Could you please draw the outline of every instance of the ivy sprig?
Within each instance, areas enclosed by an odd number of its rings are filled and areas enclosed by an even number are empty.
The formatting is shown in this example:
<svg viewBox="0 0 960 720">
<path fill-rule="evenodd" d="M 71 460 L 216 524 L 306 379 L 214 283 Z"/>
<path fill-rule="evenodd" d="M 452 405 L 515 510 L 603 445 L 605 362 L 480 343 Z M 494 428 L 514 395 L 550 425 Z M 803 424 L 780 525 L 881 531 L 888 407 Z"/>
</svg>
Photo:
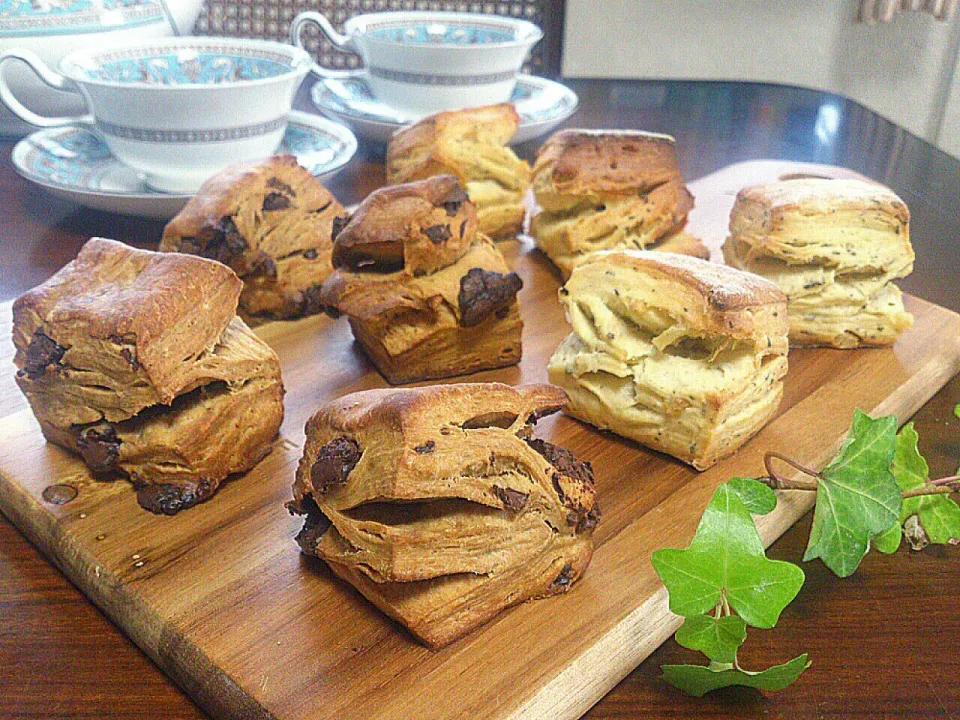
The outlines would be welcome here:
<svg viewBox="0 0 960 720">
<path fill-rule="evenodd" d="M 803 561 L 819 559 L 840 578 L 853 574 L 872 546 L 885 553 L 895 552 L 904 536 L 915 550 L 928 543 L 956 542 L 960 537 L 960 507 L 949 495 L 960 490 L 960 476 L 930 480 L 928 466 L 918 449 L 918 435 L 911 422 L 897 434 L 898 421 L 894 416 L 874 418 L 856 409 L 850 431 L 835 457 L 820 471 L 812 470 L 778 452 L 765 454 L 766 478 L 735 478 L 717 488 L 702 517 L 688 549 L 662 549 L 653 553 L 652 564 L 669 592 L 669 610 L 685 618 L 675 637 L 681 646 L 704 653 L 709 665 L 663 665 L 663 679 L 695 697 L 725 686 L 740 685 L 771 691 L 782 689 L 795 682 L 810 664 L 806 654 L 759 672 L 747 671 L 740 666 L 736 655 L 745 640 L 747 627 L 771 628 L 805 582 L 802 570 L 792 563 L 767 559 L 752 515 L 766 514 L 776 508 L 777 494 L 772 490 L 816 492 L 814 519 Z M 776 469 L 782 462 L 807 477 L 789 478 Z M 960 404 L 953 410 L 960 419 Z"/>
</svg>

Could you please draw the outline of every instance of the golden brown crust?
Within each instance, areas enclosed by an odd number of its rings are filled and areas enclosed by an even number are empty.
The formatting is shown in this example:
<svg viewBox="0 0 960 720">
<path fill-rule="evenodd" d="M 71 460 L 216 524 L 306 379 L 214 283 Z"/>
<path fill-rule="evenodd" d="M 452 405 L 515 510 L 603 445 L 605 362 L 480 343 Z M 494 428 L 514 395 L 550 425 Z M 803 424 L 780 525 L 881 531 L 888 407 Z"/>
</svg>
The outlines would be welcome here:
<svg viewBox="0 0 960 720">
<path fill-rule="evenodd" d="M 560 409 L 566 395 L 549 384 L 523 387 L 477 383 L 394 390 L 374 390 L 350 394 L 325 406 L 307 422 L 304 454 L 298 468 L 291 511 L 308 516 L 298 539 L 304 552 L 323 558 L 333 570 L 430 646 L 437 647 L 458 638 L 508 606 L 535 597 L 566 591 L 582 572 L 592 553 L 592 532 L 599 518 L 591 469 L 564 450 L 530 437 L 536 419 Z"/>
<path fill-rule="evenodd" d="M 148 405 L 170 403 L 174 397 L 211 379 L 227 379 L 213 364 L 201 362 L 216 344 L 234 316 L 241 283 L 230 269 L 213 261 L 182 255 L 166 255 L 135 249 L 111 240 L 93 238 L 84 245 L 77 258 L 46 282 L 15 300 L 13 334 L 21 385 L 30 398 L 32 388 L 52 394 L 96 376 L 91 392 L 77 407 L 87 407 L 94 417 L 74 418 L 73 422 L 92 422 L 97 414 L 114 412 L 126 418 Z M 59 348 L 56 359 L 42 365 L 34 361 L 38 343 L 52 342 Z M 136 391 L 124 399 L 103 394 L 102 386 L 120 392 L 131 387 Z M 79 379 L 72 376 L 71 368 L 79 373 Z"/>
<path fill-rule="evenodd" d="M 332 258 L 333 267 L 354 270 L 373 265 L 379 270 L 405 268 L 414 276 L 434 272 L 453 263 L 466 252 L 473 240 L 477 229 L 476 208 L 453 175 L 440 175 L 416 182 L 379 189 L 365 199 L 336 238 Z"/>
<path fill-rule="evenodd" d="M 442 174 L 455 174 L 477 207 L 479 231 L 493 238 L 513 237 L 521 230 L 524 214 L 523 199 L 530 182 L 531 174 L 529 165 L 514 154 L 506 145 L 518 127 L 519 119 L 513 104 L 504 104 L 437 113 L 395 133 L 388 146 L 386 169 L 388 182 L 394 185 Z"/>
<path fill-rule="evenodd" d="M 578 266 L 559 294 L 574 332 L 562 342 L 548 364 L 549 380 L 565 389 L 571 399 L 566 411 L 603 429 L 609 429 L 703 469 L 735 451 L 773 417 L 782 395 L 782 379 L 787 370 L 788 326 L 785 295 L 771 282 L 729 267 L 681 255 L 638 251 L 611 251 L 593 254 Z"/>
<path fill-rule="evenodd" d="M 391 272 L 337 270 L 325 283 L 321 292 L 321 302 L 348 316 L 355 336 L 368 356 L 391 384 L 459 375 L 514 364 L 520 360 L 522 326 L 516 294 L 522 284 L 517 276 L 510 272 L 500 252 L 488 239 L 478 236 L 465 254 L 454 263 L 431 274 L 416 276 L 407 269 Z M 471 290 L 471 279 L 478 273 L 504 287 L 499 296 L 479 296 Z"/>
<path fill-rule="evenodd" d="M 530 230 L 537 244 L 559 268 L 565 279 L 583 257 L 598 251 L 616 249 L 662 249 L 666 252 L 680 252 L 700 257 L 706 253 L 703 244 L 683 231 L 694 199 L 681 178 L 673 139 L 667 136 L 635 131 L 597 131 L 570 129 L 554 134 L 540 150 L 534 170 L 533 189 L 540 211 L 532 218 Z"/>
<path fill-rule="evenodd" d="M 744 188 L 738 195 L 730 219 L 730 236 L 722 246 L 726 263 L 774 280 L 787 294 L 791 344 L 799 346 L 819 345 L 846 348 L 892 344 L 912 323 L 912 316 L 904 310 L 899 291 L 892 282 L 911 273 L 914 255 L 909 238 L 909 210 L 892 191 L 874 183 L 854 180 L 796 179 Z"/>
<path fill-rule="evenodd" d="M 80 454 L 93 473 L 128 476 L 136 488 L 141 505 L 154 512 L 172 514 L 209 498 L 227 475 L 247 470 L 269 452 L 283 416 L 283 391 L 278 356 L 234 314 L 241 284 L 232 270 L 219 263 L 197 257 L 134 250 L 116 242 L 94 238 L 83 247 L 77 259 L 49 281 L 18 299 L 14 327 L 19 383 L 48 439 Z"/>
<path fill-rule="evenodd" d="M 245 282 L 240 300 L 241 310 L 248 316 L 295 317 L 319 312 L 312 296 L 331 271 L 332 230 L 335 219 L 346 216 L 344 209 L 319 181 L 288 154 L 239 163 L 210 178 L 177 216 L 166 225 L 160 247 L 161 251 L 195 254 L 218 260 L 231 267 Z"/>
<path fill-rule="evenodd" d="M 548 209 L 554 209 L 547 198 L 546 204 L 542 200 L 549 195 L 568 195 L 580 197 L 594 197 L 602 195 L 629 195 L 644 194 L 661 185 L 672 182 L 682 182 L 674 140 L 671 136 L 638 131 L 589 130 L 569 128 L 555 133 L 539 149 L 534 169 L 534 188 L 541 205 Z"/>
</svg>

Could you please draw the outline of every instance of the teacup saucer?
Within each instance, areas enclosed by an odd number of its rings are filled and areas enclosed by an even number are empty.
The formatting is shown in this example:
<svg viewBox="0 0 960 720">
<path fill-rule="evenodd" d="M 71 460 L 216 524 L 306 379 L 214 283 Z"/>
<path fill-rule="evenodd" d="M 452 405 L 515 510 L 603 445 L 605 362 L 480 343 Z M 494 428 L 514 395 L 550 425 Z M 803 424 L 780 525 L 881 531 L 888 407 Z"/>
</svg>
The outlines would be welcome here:
<svg viewBox="0 0 960 720">
<path fill-rule="evenodd" d="M 22 140 L 13 149 L 12 162 L 17 172 L 26 179 L 44 188 L 53 194 L 91 208 L 127 215 L 135 215 L 167 220 L 178 212 L 193 195 L 165 193 L 147 186 L 142 176 L 113 157 L 101 139 L 86 126 L 70 126 L 37 131 Z M 342 168 L 356 152 L 358 142 L 350 130 L 339 124 L 309 113 L 291 112 L 285 136 L 278 152 L 296 155 L 298 162 L 320 178 L 330 176 Z"/>
<path fill-rule="evenodd" d="M 349 126 L 358 134 L 369 139 L 386 142 L 395 130 L 415 120 L 406 117 L 374 98 L 362 75 L 355 78 L 343 79 L 318 78 L 311 90 L 312 102 L 323 114 Z M 510 144 L 516 144 L 542 136 L 573 114 L 578 104 L 577 95 L 564 85 L 543 78 L 527 75 L 520 75 L 511 98 L 521 119 L 519 129 Z"/>
</svg>

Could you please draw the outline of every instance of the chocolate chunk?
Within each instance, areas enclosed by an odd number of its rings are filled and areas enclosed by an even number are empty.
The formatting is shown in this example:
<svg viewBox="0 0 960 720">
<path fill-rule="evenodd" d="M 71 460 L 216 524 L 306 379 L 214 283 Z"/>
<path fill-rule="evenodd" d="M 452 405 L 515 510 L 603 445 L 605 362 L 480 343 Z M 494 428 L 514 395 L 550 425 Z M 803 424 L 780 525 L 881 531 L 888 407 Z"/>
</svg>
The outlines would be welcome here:
<svg viewBox="0 0 960 720">
<path fill-rule="evenodd" d="M 576 532 L 580 533 L 592 530 L 597 526 L 601 515 L 601 511 L 599 505 L 595 503 L 591 509 L 585 513 L 580 513 L 576 526 Z"/>
<path fill-rule="evenodd" d="M 324 514 L 312 497 L 307 496 L 301 501 L 300 508 L 295 510 L 289 503 L 288 506 L 292 513 L 306 514 L 304 525 L 296 537 L 296 541 L 304 552 L 312 555 L 316 554 L 316 548 L 319 541 L 332 524 L 328 517 Z"/>
<path fill-rule="evenodd" d="M 58 365 L 67 349 L 59 344 L 38 328 L 34 333 L 26 350 L 23 370 L 28 376 L 33 377 L 43 373 L 46 368 L 51 365 Z"/>
<path fill-rule="evenodd" d="M 453 217 L 458 213 L 462 203 L 469 200 L 467 193 L 461 187 L 457 186 L 440 202 L 448 216 Z"/>
<path fill-rule="evenodd" d="M 426 228 L 424 232 L 433 243 L 438 245 L 449 240 L 452 236 L 450 225 L 442 225 L 438 224 Z"/>
<path fill-rule="evenodd" d="M 332 200 L 322 206 L 317 208 L 310 211 L 309 210 L 310 214 L 319 214 L 325 212 L 329 208 L 332 203 Z"/>
<path fill-rule="evenodd" d="M 477 325 L 490 315 L 514 302 L 516 294 L 523 286 L 522 280 L 516 273 L 502 274 L 473 267 L 461 278 L 458 302 L 460 313 L 460 326 L 465 327 L 472 327 Z"/>
<path fill-rule="evenodd" d="M 260 275 L 275 278 L 277 277 L 277 268 L 274 259 L 264 251 L 258 250 L 249 261 L 250 267 L 248 274 L 253 275 Z"/>
<path fill-rule="evenodd" d="M 464 220 L 461 224 L 460 226 L 459 233 L 460 238 L 463 239 L 465 234 L 465 230 L 467 225 L 468 220 Z"/>
<path fill-rule="evenodd" d="M 560 572 L 551 584 L 549 588 L 549 592 L 554 593 L 566 592 L 569 588 L 574 576 L 574 572 L 571 564 L 564 565 Z"/>
<path fill-rule="evenodd" d="M 140 365 L 135 355 L 135 351 L 128 347 L 123 347 L 121 350 L 121 355 L 134 370 L 140 367 Z"/>
<path fill-rule="evenodd" d="M 349 216 L 337 216 L 332 220 L 331 239 L 333 242 L 349 222 Z"/>
<path fill-rule="evenodd" d="M 421 454 L 428 454 L 433 452 L 436 444 L 432 439 L 424 444 L 414 448 L 415 452 Z"/>
<path fill-rule="evenodd" d="M 343 437 L 338 437 L 322 446 L 319 451 L 310 471 L 311 482 L 316 493 L 322 495 L 332 488 L 341 486 L 345 484 L 349 474 L 360 460 L 362 453 L 357 442 L 351 438 Z"/>
<path fill-rule="evenodd" d="M 319 253 L 316 248 L 312 248 L 307 250 L 302 254 L 305 259 L 312 260 L 317 258 Z"/>
<path fill-rule="evenodd" d="M 182 485 L 171 483 L 135 483 L 138 503 L 143 508 L 156 514 L 173 515 L 180 511 L 191 507 L 211 497 L 215 492 L 217 485 L 202 477 L 197 483 L 186 483 Z"/>
<path fill-rule="evenodd" d="M 249 246 L 246 240 L 239 232 L 234 220 L 230 215 L 222 218 L 220 223 L 219 232 L 222 236 L 222 242 L 225 249 L 232 255 L 239 255 L 248 249 Z"/>
<path fill-rule="evenodd" d="M 321 285 L 313 285 L 306 288 L 301 293 L 300 306 L 302 315 L 310 315 L 325 312 L 333 317 L 339 317 L 339 312 L 336 315 L 330 314 L 337 311 L 324 305 L 321 299 Z"/>
<path fill-rule="evenodd" d="M 291 201 L 288 196 L 277 192 L 271 192 L 265 196 L 262 205 L 262 209 L 264 212 L 288 209 L 291 205 Z"/>
<path fill-rule="evenodd" d="M 529 495 L 511 488 L 506 488 L 495 485 L 492 488 L 494 493 L 503 504 L 505 509 L 515 513 L 523 509 L 527 503 Z"/>
<path fill-rule="evenodd" d="M 526 440 L 529 446 L 542 456 L 555 468 L 564 475 L 582 483 L 592 486 L 594 482 L 594 476 L 591 464 L 578 459 L 568 450 L 550 443 L 538 438 L 531 438 Z M 557 480 L 555 476 L 555 485 Z"/>
<path fill-rule="evenodd" d="M 270 177 L 266 182 L 266 187 L 280 191 L 285 194 L 292 197 L 296 197 L 296 193 L 291 186 L 275 177 Z"/>
<path fill-rule="evenodd" d="M 83 428 L 79 432 L 77 438 L 77 446 L 87 466 L 95 473 L 108 473 L 113 472 L 117 469 L 116 465 L 119 455 L 119 449 L 121 442 L 116 434 L 115 428 L 108 424 L 104 423 Z"/>
</svg>

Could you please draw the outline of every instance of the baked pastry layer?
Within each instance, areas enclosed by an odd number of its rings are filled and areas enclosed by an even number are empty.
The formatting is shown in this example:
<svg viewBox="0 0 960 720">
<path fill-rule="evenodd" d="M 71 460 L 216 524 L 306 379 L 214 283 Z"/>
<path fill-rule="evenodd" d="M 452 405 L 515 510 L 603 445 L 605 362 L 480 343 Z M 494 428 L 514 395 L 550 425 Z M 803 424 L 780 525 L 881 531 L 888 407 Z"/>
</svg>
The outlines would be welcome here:
<svg viewBox="0 0 960 720">
<path fill-rule="evenodd" d="M 241 283 L 230 269 L 220 263 L 196 257 L 134 250 L 114 241 L 94 239 L 85 244 L 77 258 L 47 283 L 23 295 L 15 304 L 14 333 L 18 382 L 48 439 L 80 454 L 93 473 L 125 476 L 134 483 L 141 505 L 152 511 L 171 514 L 209 498 L 226 475 L 249 469 L 269 451 L 283 416 L 283 389 L 277 355 L 234 314 Z"/>
<path fill-rule="evenodd" d="M 455 175 L 477 207 L 479 232 L 494 238 L 512 237 L 521 231 L 525 212 L 524 197 L 530 184 L 531 172 L 529 165 L 514 154 L 507 145 L 519 126 L 519 118 L 513 104 L 503 104 L 436 113 L 395 134 L 388 145 L 386 163 L 387 181 L 392 184 L 405 183 L 441 174 Z"/>
<path fill-rule="evenodd" d="M 909 214 L 905 205 L 891 191 L 871 183 L 852 180 L 825 180 L 801 179 L 745 188 L 738 196 L 730 221 L 731 234 L 722 248 L 727 264 L 770 278 L 787 294 L 792 345 L 823 345 L 841 348 L 892 344 L 901 332 L 912 326 L 912 316 L 904 310 L 900 291 L 892 283 L 912 271 L 914 256 L 909 239 Z"/>
<path fill-rule="evenodd" d="M 81 249 L 79 256 L 45 283 L 20 296 L 14 303 L 13 339 L 16 350 L 17 381 L 39 418 L 61 425 L 123 420 L 155 404 L 169 404 L 175 397 L 213 380 L 232 381 L 247 371 L 242 363 L 222 362 L 216 346 L 233 318 L 241 284 L 232 271 L 216 262 L 193 257 L 160 255 L 101 238 L 92 238 Z"/>
<path fill-rule="evenodd" d="M 682 231 L 694 202 L 681 177 L 673 139 L 667 136 L 635 131 L 599 131 L 570 129 L 557 132 L 540 149 L 534 169 L 533 190 L 540 210 L 531 220 L 531 233 L 539 246 L 560 269 L 565 279 L 583 257 L 597 251 L 612 249 L 659 249 L 706 258 L 709 252 L 696 238 Z"/>
<path fill-rule="evenodd" d="M 551 358 L 548 371 L 551 382 L 565 389 L 571 398 L 566 411 L 601 428 L 609 429 L 703 469 L 735 451 L 766 423 L 778 407 L 787 366 L 787 332 L 786 299 L 774 284 L 757 277 L 693 257 L 638 251 L 611 251 L 594 254 L 580 264 L 559 294 L 574 331 Z"/>
<path fill-rule="evenodd" d="M 487 237 L 473 234 L 475 211 L 451 176 L 437 176 L 428 180 L 381 190 L 367 198 L 337 238 L 333 256 L 338 268 L 322 286 L 321 301 L 337 313 L 347 314 L 354 335 L 366 353 L 391 384 L 466 374 L 485 369 L 512 365 L 520 360 L 522 323 L 516 296 L 523 284 L 517 274 L 511 273 L 499 251 Z"/>
<path fill-rule="evenodd" d="M 246 315 L 283 318 L 303 316 L 321 311 L 315 300 L 319 287 L 332 270 L 330 259 L 334 222 L 346 215 L 342 206 L 309 171 L 299 165 L 293 156 L 275 156 L 265 159 L 237 164 L 210 178 L 177 216 L 166 225 L 160 247 L 161 251 L 188 253 L 215 259 L 230 266 L 245 282 L 239 305 Z"/>
<path fill-rule="evenodd" d="M 592 531 L 599 516 L 590 466 L 549 443 L 531 438 L 536 419 L 560 409 L 565 399 L 563 391 L 545 385 L 516 388 L 498 384 L 462 384 L 400 390 L 377 390 L 351 394 L 322 408 L 306 425 L 307 441 L 298 471 L 291 511 L 307 516 L 298 540 L 304 552 L 323 558 L 333 570 L 426 643 L 438 647 L 473 629 L 507 606 L 538 596 L 565 591 L 587 565 L 592 551 Z"/>
</svg>

